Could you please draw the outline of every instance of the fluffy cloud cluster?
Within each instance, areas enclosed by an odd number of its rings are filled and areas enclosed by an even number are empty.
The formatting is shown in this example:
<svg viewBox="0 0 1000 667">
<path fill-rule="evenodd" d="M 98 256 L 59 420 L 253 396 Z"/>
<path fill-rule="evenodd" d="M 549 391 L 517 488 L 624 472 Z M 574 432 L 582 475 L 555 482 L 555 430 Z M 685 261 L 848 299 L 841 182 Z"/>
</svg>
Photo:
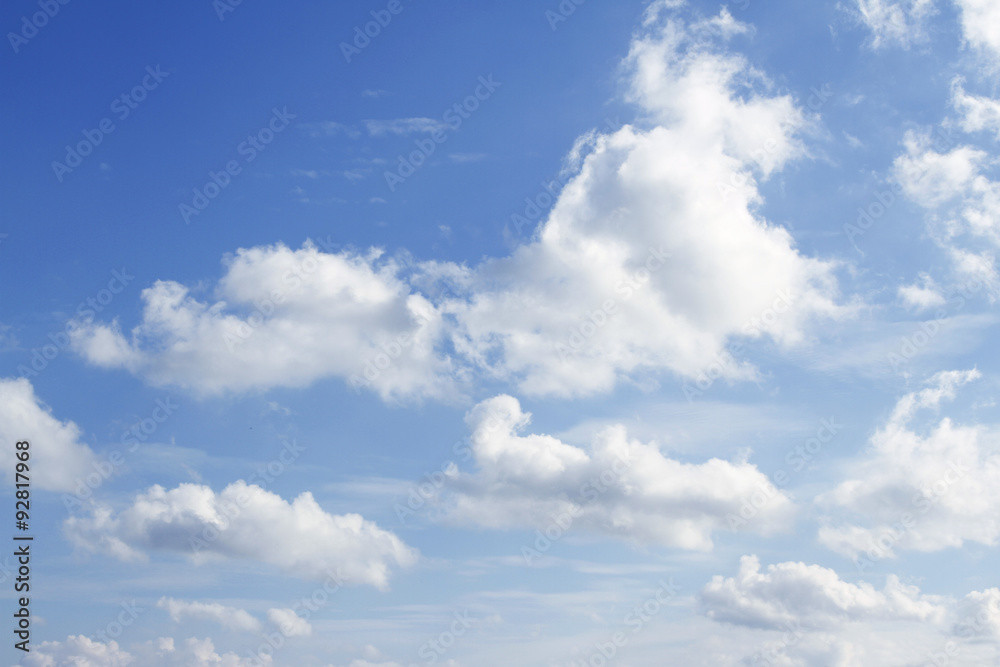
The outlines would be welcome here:
<svg viewBox="0 0 1000 667">
<path fill-rule="evenodd" d="M 25 378 L 15 379 L 0 378 L 0 444 L 0 468 L 9 487 L 13 488 L 17 463 L 15 442 L 27 440 L 30 444 L 29 475 L 33 488 L 61 492 L 73 492 L 80 484 L 82 479 L 96 470 L 97 459 L 92 450 L 80 441 L 82 433 L 77 425 L 71 421 L 61 421 L 54 417 L 50 409 L 39 400 L 30 381 Z"/>
<path fill-rule="evenodd" d="M 952 103 L 955 109 L 959 114 L 959 123 L 964 132 L 971 133 L 983 131 L 995 133 L 996 139 L 1000 140 L 1000 100 L 992 99 L 988 97 L 970 94 L 965 91 L 964 83 L 962 79 L 957 79 L 953 82 L 952 91 Z"/>
<path fill-rule="evenodd" d="M 213 642 L 208 638 L 201 640 L 191 637 L 178 648 L 173 638 L 163 638 L 141 645 L 129 652 L 122 649 L 114 640 L 106 644 L 91 640 L 84 636 L 70 636 L 63 642 L 43 642 L 23 658 L 21 664 L 26 667 L 267 667 L 273 663 L 269 655 L 263 655 L 259 658 L 242 658 L 231 652 L 220 655 L 215 649 Z"/>
<path fill-rule="evenodd" d="M 688 26 L 651 15 L 647 33 L 634 40 L 627 63 L 631 69 L 630 96 L 652 129 L 627 126 L 612 134 L 591 136 L 579 146 L 580 173 L 568 183 L 534 240 L 507 258 L 488 261 L 468 277 L 474 297 L 450 308 L 461 324 L 456 346 L 489 360 L 494 374 L 517 378 L 520 391 L 530 394 L 575 394 L 610 389 L 620 375 L 665 368 L 692 377 L 717 360 L 727 338 L 739 335 L 768 335 L 785 344 L 798 341 L 809 318 L 842 314 L 833 300 L 836 291 L 831 264 L 799 255 L 789 234 L 753 213 L 760 200 L 757 183 L 806 151 L 796 136 L 809 122 L 789 96 L 737 95 L 735 89 L 760 83 L 742 58 L 718 52 L 718 45 L 748 29 L 723 11 L 718 17 Z M 754 329 L 749 327 L 786 292 L 793 304 L 784 314 Z M 747 377 L 749 368 L 726 368 L 729 377 Z"/>
<path fill-rule="evenodd" d="M 866 582 L 849 583 L 831 569 L 799 562 L 778 563 L 762 569 L 757 556 L 743 556 L 735 577 L 715 576 L 699 593 L 699 604 L 702 614 L 728 626 L 728 631 L 745 652 L 748 645 L 756 649 L 739 660 L 716 660 L 712 664 L 737 664 L 743 667 L 766 665 L 773 667 L 853 667 L 857 665 L 882 665 L 900 667 L 929 664 L 971 667 L 992 663 L 995 653 L 994 639 L 1000 638 L 1000 590 L 973 591 L 961 599 L 923 594 L 918 587 L 904 584 L 896 576 L 890 574 L 880 590 Z"/>
<path fill-rule="evenodd" d="M 990 162 L 986 151 L 967 145 L 952 147 L 939 138 L 933 143 L 930 134 L 908 132 L 904 142 L 906 152 L 894 161 L 894 176 L 908 197 L 928 211 L 929 228 L 936 242 L 951 255 L 955 270 L 960 279 L 968 281 L 978 280 L 996 289 L 999 284 L 993 253 L 1000 245 L 1000 182 L 991 180 L 982 172 Z M 987 121 L 981 113 L 965 125 L 986 126 Z"/>
<path fill-rule="evenodd" d="M 1000 640 L 1000 589 L 993 588 L 982 591 L 974 591 L 970 593 L 957 605 L 957 620 L 952 631 L 958 636 L 965 638 L 984 638 Z"/>
<path fill-rule="evenodd" d="M 858 18 L 872 33 L 872 48 L 887 46 L 907 47 L 926 40 L 928 22 L 937 12 L 936 0 L 856 0 Z M 960 22 L 965 43 L 990 60 L 1000 56 L 1000 7 L 992 0 L 953 0 L 961 16 Z"/>
<path fill-rule="evenodd" d="M 916 587 L 903 585 L 896 576 L 890 575 L 883 590 L 879 591 L 867 583 L 854 584 L 842 581 L 835 571 L 815 565 L 793 562 L 771 565 L 763 573 L 757 556 L 743 556 L 736 577 L 715 576 L 701 591 L 700 600 L 705 614 L 714 620 L 757 628 L 782 629 L 801 626 L 812 629 L 825 629 L 844 622 L 893 619 L 941 622 L 947 609 L 938 599 L 922 595 Z"/>
<path fill-rule="evenodd" d="M 107 367 L 122 367 L 147 378 L 151 383 L 176 385 L 207 394 L 228 390 L 238 391 L 276 386 L 302 386 L 325 376 L 355 377 L 388 398 L 416 393 L 443 398 L 450 393 L 449 361 L 433 352 L 442 317 L 426 299 L 414 293 L 399 277 L 400 267 L 395 261 L 381 261 L 380 253 L 323 252 L 310 242 L 295 252 L 282 245 L 242 249 L 226 260 L 227 269 L 216 290 L 216 301 L 199 301 L 184 285 L 164 280 L 143 291 L 144 319 L 126 338 L 115 324 L 82 325 L 72 335 L 74 347 L 93 363 Z M 389 350 L 392 370 L 387 373 L 381 359 Z M 371 364 L 376 377 L 365 369 Z"/>
<path fill-rule="evenodd" d="M 75 348 L 94 364 L 125 368 L 156 384 L 181 385 L 204 393 L 306 384 L 321 377 L 336 376 L 373 388 L 386 398 L 454 396 L 473 377 L 499 378 L 532 395 L 580 395 L 610 390 L 616 383 L 671 372 L 692 378 L 716 363 L 730 337 L 769 337 L 787 346 L 802 339 L 815 318 L 843 317 L 850 311 L 839 304 L 833 264 L 800 254 L 790 233 L 760 217 L 758 183 L 807 153 L 801 138 L 814 122 L 789 96 L 770 93 L 772 86 L 742 58 L 726 52 L 726 42 L 750 30 L 724 10 L 716 17 L 688 24 L 668 12 L 677 2 L 654 2 L 627 58 L 629 98 L 639 109 L 640 123 L 609 134 L 591 133 L 580 139 L 570 155 L 574 173 L 532 239 L 507 257 L 487 260 L 473 267 L 430 261 L 411 267 L 371 254 L 321 252 L 311 245 L 293 251 L 281 245 L 241 250 L 228 263 L 213 299 L 198 298 L 177 282 L 160 282 L 144 291 L 144 320 L 126 335 L 113 323 L 81 326 L 74 338 Z M 721 364 L 728 379 L 751 378 L 755 370 L 747 365 Z M 785 304 L 777 317 L 767 317 L 776 301 Z"/>
<path fill-rule="evenodd" d="M 926 389 L 906 395 L 897 404 L 887 423 L 871 436 L 869 453 L 861 460 L 851 462 L 849 478 L 831 491 L 816 498 L 819 505 L 847 514 L 835 524 L 831 517 L 819 533 L 819 540 L 831 549 L 853 558 L 865 553 L 869 560 L 893 556 L 900 549 L 930 551 L 962 546 L 966 540 L 994 546 L 1000 537 L 1000 523 L 995 519 L 1000 511 L 1000 450 L 995 433 L 982 427 L 957 425 L 945 417 L 926 434 L 918 433 L 911 424 L 920 410 L 937 409 L 943 400 L 953 398 L 958 387 L 979 377 L 978 371 L 951 371 L 936 374 Z"/>
<path fill-rule="evenodd" d="M 612 427 L 597 435 L 587 451 L 546 435 L 518 435 L 530 422 L 530 414 L 524 413 L 516 399 L 501 395 L 477 405 L 466 418 L 472 434 L 472 451 L 478 471 L 464 474 L 454 466 L 447 471 L 449 484 L 448 513 L 451 520 L 493 528 L 533 527 L 560 535 L 571 530 L 581 530 L 639 543 L 700 550 L 712 549 L 712 532 L 729 529 L 732 521 L 745 515 L 746 530 L 768 534 L 789 526 L 793 505 L 756 467 L 744 461 L 732 462 L 714 459 L 698 464 L 680 462 L 664 456 L 655 443 L 645 444 L 628 438 L 624 426 Z"/>
<path fill-rule="evenodd" d="M 392 567 L 411 565 L 417 554 L 393 534 L 355 514 L 333 516 L 322 509 L 309 492 L 303 493 L 290 503 L 275 494 L 239 480 L 217 494 L 207 486 L 184 484 L 169 491 L 157 485 L 137 496 L 131 506 L 117 513 L 107 506 L 95 506 L 87 516 L 68 518 L 64 526 L 65 533 L 77 545 L 85 550 L 103 552 L 124 560 L 143 560 L 149 550 L 163 550 L 189 554 L 196 562 L 218 558 L 250 559 L 274 565 L 295 576 L 319 580 L 340 576 L 347 581 L 386 588 Z"/>
<path fill-rule="evenodd" d="M 1000 6 L 990 0 L 954 0 L 961 16 L 961 28 L 964 40 L 976 53 L 975 63 L 981 70 L 968 81 L 965 76 L 954 76 L 951 86 L 951 105 L 958 116 L 943 118 L 942 129 L 922 132 L 907 131 L 903 141 L 904 151 L 895 161 L 891 175 L 910 199 L 926 210 L 930 235 L 950 256 L 959 282 L 984 281 L 996 294 L 1000 289 L 1000 279 L 994 258 L 1000 243 L 1000 182 L 990 179 L 989 172 L 995 166 L 991 156 L 992 146 L 976 145 L 984 133 L 992 134 L 991 139 L 1000 138 L 1000 101 L 989 96 L 967 92 L 967 86 L 979 85 L 992 91 L 993 75 L 1000 66 Z M 895 38 L 885 40 L 905 44 L 923 34 L 923 22 L 933 11 L 933 1 L 910 0 L 908 10 L 903 7 L 908 3 L 879 0 L 858 0 L 862 15 L 866 16 L 866 8 L 873 8 L 868 25 L 874 31 L 876 44 L 885 35 L 899 34 Z M 911 26 L 901 19 L 905 16 L 915 17 Z"/>
<path fill-rule="evenodd" d="M 1000 6 L 992 0 L 955 0 L 955 4 L 960 8 L 962 16 L 961 20 L 964 38 L 969 45 L 985 53 L 987 57 L 995 59 L 1000 57 Z"/>
</svg>

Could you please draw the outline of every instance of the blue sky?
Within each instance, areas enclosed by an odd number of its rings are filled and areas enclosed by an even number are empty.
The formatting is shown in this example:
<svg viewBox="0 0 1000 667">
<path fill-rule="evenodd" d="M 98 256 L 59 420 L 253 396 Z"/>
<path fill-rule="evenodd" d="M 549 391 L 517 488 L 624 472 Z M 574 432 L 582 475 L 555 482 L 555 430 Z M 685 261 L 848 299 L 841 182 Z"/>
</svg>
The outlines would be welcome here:
<svg viewBox="0 0 1000 667">
<path fill-rule="evenodd" d="M 316 667 L 652 665 L 1000 665 L 1000 594 L 995 579 L 1000 501 L 999 359 L 995 351 L 1000 205 L 1000 10 L 985 0 L 846 0 L 841 3 L 642 1 L 422 5 L 404 0 L 356 4 L 189 2 L 109 7 L 43 1 L 8 4 L 0 12 L 7 39 L 0 232 L 0 462 L 13 537 L 15 441 L 31 441 L 32 511 L 31 653 L 3 644 L 5 665 Z M 17 610 L 10 557 L 0 572 L 6 609 Z"/>
</svg>

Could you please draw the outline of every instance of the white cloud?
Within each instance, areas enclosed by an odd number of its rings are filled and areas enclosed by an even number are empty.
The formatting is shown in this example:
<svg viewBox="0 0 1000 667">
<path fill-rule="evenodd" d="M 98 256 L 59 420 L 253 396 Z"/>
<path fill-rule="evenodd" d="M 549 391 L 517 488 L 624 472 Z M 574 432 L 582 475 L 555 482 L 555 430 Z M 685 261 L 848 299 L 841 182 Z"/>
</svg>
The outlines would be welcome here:
<svg viewBox="0 0 1000 667">
<path fill-rule="evenodd" d="M 18 349 L 20 344 L 20 343 L 16 336 L 11 333 L 12 327 L 4 324 L 0 321 L 0 352 L 6 352 Z M 2 244 L 2 240 L 6 235 L 0 233 L 0 244 Z"/>
<path fill-rule="evenodd" d="M 215 621 L 227 629 L 236 631 L 259 632 L 261 628 L 260 622 L 245 610 L 213 603 L 189 602 L 163 597 L 157 603 L 157 607 L 164 609 L 168 612 L 174 622 L 181 622 L 186 618 Z"/>
<path fill-rule="evenodd" d="M 692 378 L 717 361 L 729 338 L 767 336 L 787 347 L 805 339 L 816 319 L 846 317 L 852 310 L 839 305 L 834 263 L 801 255 L 791 234 L 761 218 L 758 184 L 808 152 L 802 138 L 814 124 L 789 96 L 770 93 L 774 86 L 742 58 L 726 52 L 726 41 L 750 30 L 724 10 L 715 18 L 690 24 L 663 15 L 678 2 L 658 2 L 632 44 L 627 61 L 629 100 L 636 104 L 642 125 L 581 137 L 567 159 L 574 172 L 533 239 L 508 256 L 469 267 L 429 261 L 411 268 L 371 255 L 321 253 L 309 245 L 296 252 L 280 246 L 240 250 L 229 262 L 214 300 L 198 300 L 181 284 L 163 281 L 144 291 L 145 311 L 142 323 L 126 338 L 107 325 L 88 326 L 75 337 L 75 347 L 94 364 L 125 368 L 155 384 L 175 384 L 206 393 L 308 384 L 322 377 L 361 375 L 367 370 L 373 388 L 385 398 L 420 397 L 453 398 L 475 377 L 500 378 L 527 394 L 572 396 L 608 391 L 620 382 L 646 382 L 668 372 Z M 293 292 L 282 280 L 289 270 L 308 261 L 320 266 L 312 280 Z M 253 303 L 278 291 L 286 299 L 263 317 L 252 312 Z M 726 380 L 755 378 L 755 369 L 747 364 L 723 365 Z M 224 341 L 248 329 L 254 332 L 231 353 Z M 434 120 L 400 124 L 399 131 L 427 130 Z M 786 297 L 793 303 L 761 323 L 754 324 Z M 395 132 L 396 125 L 376 125 L 374 132 Z M 396 355 L 401 335 L 411 341 Z"/>
<path fill-rule="evenodd" d="M 934 149 L 930 135 L 908 131 L 904 137 L 905 154 L 898 157 L 894 163 L 894 175 L 909 198 L 926 208 L 935 208 L 966 194 L 977 176 L 981 165 L 987 158 L 986 152 L 967 146 L 960 146 L 944 152 Z M 937 147 L 941 149 L 942 143 L 939 138 Z"/>
<path fill-rule="evenodd" d="M 923 594 L 917 586 L 902 583 L 897 576 L 889 574 L 881 590 L 864 581 L 853 583 L 844 580 L 834 570 L 800 562 L 782 562 L 762 569 L 757 556 L 743 556 L 735 577 L 714 576 L 697 597 L 701 613 L 712 620 L 725 624 L 725 636 L 707 627 L 689 633 L 706 637 L 692 648 L 715 652 L 712 664 L 783 667 L 854 667 L 858 665 L 881 665 L 897 667 L 931 664 L 971 667 L 992 663 L 1000 620 L 1000 590 L 974 591 L 956 602 L 952 597 Z M 731 651 L 728 655 L 718 649 L 727 642 Z"/>
<path fill-rule="evenodd" d="M 870 440 L 870 451 L 847 466 L 848 479 L 816 499 L 822 507 L 840 510 L 838 524 L 830 517 L 819 533 L 820 542 L 838 552 L 853 558 L 865 555 L 868 561 L 894 557 L 898 550 L 936 551 L 950 547 L 961 547 L 966 540 L 994 546 L 1000 537 L 1000 523 L 995 519 L 1000 510 L 1000 446 L 996 430 L 980 426 L 960 426 L 945 417 L 924 436 L 911 424 L 921 410 L 937 409 L 942 401 L 954 398 L 957 388 L 979 377 L 978 371 L 951 371 L 939 373 L 930 380 L 929 387 L 902 397 L 885 425 L 877 430 Z"/>
<path fill-rule="evenodd" d="M 188 638 L 179 649 L 172 638 L 160 638 L 133 648 L 131 653 L 120 648 L 114 640 L 104 644 L 81 636 L 69 636 L 65 642 L 43 642 L 22 658 L 23 667 L 269 667 L 272 663 L 271 657 L 265 654 L 257 658 L 242 658 L 234 653 L 218 654 L 211 639 Z"/>
<path fill-rule="evenodd" d="M 927 37 L 926 29 L 929 18 L 937 12 L 934 0 L 857 0 L 857 12 L 860 19 L 873 33 L 872 48 L 896 46 L 908 49 L 911 45 L 925 41 Z"/>
<path fill-rule="evenodd" d="M 900 286 L 898 292 L 904 303 L 915 310 L 920 311 L 942 306 L 946 304 L 946 300 L 932 278 L 927 274 L 921 274 L 919 284 Z"/>
<path fill-rule="evenodd" d="M 267 616 L 271 623 L 286 637 L 309 636 L 312 634 L 312 626 L 307 620 L 299 616 L 293 609 L 287 608 L 274 608 L 267 611 Z"/>
<path fill-rule="evenodd" d="M 517 400 L 509 396 L 499 396 L 475 406 L 466 419 L 472 433 L 472 450 L 478 470 L 474 473 L 462 473 L 454 466 L 447 473 L 451 493 L 445 497 L 450 520 L 493 528 L 532 527 L 562 535 L 569 530 L 606 535 L 632 542 L 700 550 L 712 549 L 712 532 L 730 529 L 730 519 L 739 519 L 744 502 L 759 494 L 755 516 L 748 517 L 747 530 L 767 534 L 787 528 L 792 514 L 791 502 L 756 467 L 744 461 L 732 462 L 714 459 L 698 464 L 685 463 L 665 457 L 655 443 L 645 444 L 628 439 L 624 426 L 610 427 L 597 435 L 587 450 L 568 445 L 549 435 L 518 435 L 530 423 L 530 414 L 523 413 Z"/>
<path fill-rule="evenodd" d="M 35 394 L 33 384 L 27 379 L 0 378 L 0 440 L 4 445 L 0 450 L 0 460 L 6 484 L 13 489 L 17 463 L 15 442 L 29 441 L 28 475 L 33 488 L 61 492 L 73 492 L 80 487 L 88 474 L 96 474 L 97 459 L 92 450 L 81 441 L 82 432 L 74 422 L 58 420 Z"/>
<path fill-rule="evenodd" d="M 488 157 L 488 154 L 482 153 L 453 153 L 448 155 L 449 159 L 457 163 L 466 163 L 482 161 Z"/>
<path fill-rule="evenodd" d="M 184 285 L 161 280 L 141 293 L 145 304 L 143 321 L 126 339 L 116 328 L 98 324 L 78 327 L 72 338 L 75 348 L 92 363 L 107 367 L 122 367 L 147 378 L 153 385 L 177 385 L 205 394 L 283 386 L 303 386 L 327 376 L 370 378 L 376 390 L 386 399 L 415 394 L 444 398 L 453 395 L 449 359 L 434 355 L 433 345 L 442 323 L 440 313 L 424 298 L 411 292 L 398 276 L 400 268 L 395 261 L 380 261 L 380 253 L 374 251 L 363 256 L 347 251 L 335 254 L 321 252 L 311 242 L 294 251 L 282 245 L 242 249 L 226 260 L 227 269 L 217 288 L 218 300 L 212 303 L 196 299 Z M 382 365 L 382 358 L 392 362 L 389 369 Z"/>
<path fill-rule="evenodd" d="M 422 117 L 385 120 L 367 120 L 363 122 L 371 136 L 381 136 L 386 134 L 405 135 L 417 133 L 428 133 L 444 131 L 450 128 L 443 121 Z"/>
<path fill-rule="evenodd" d="M 956 274 L 966 281 L 965 286 L 967 291 L 976 292 L 984 286 L 994 295 L 999 291 L 1000 280 L 998 276 L 995 258 L 992 252 L 988 251 L 974 252 L 957 248 L 949 248 L 948 253 L 952 260 Z"/>
<path fill-rule="evenodd" d="M 1000 57 L 1000 6 L 993 0 L 955 0 L 956 5 L 961 9 L 963 34 L 966 41 L 973 47 L 985 53 L 987 57 L 994 58 Z"/>
<path fill-rule="evenodd" d="M 991 588 L 983 591 L 974 591 L 966 595 L 964 599 L 959 602 L 956 613 L 958 619 L 954 625 L 953 631 L 957 636 L 965 638 L 986 638 L 1000 640 L 1000 588 Z"/>
<path fill-rule="evenodd" d="M 459 274 L 469 287 L 471 298 L 444 307 L 459 320 L 456 348 L 478 362 L 489 374 L 513 380 L 526 395 L 576 395 L 607 391 L 622 379 L 641 377 L 644 371 L 668 370 L 691 378 L 716 361 L 728 337 L 767 335 L 786 345 L 801 341 L 812 318 L 845 315 L 835 303 L 836 289 L 832 264 L 799 255 L 789 233 L 754 214 L 760 199 L 756 183 L 807 152 L 797 135 L 809 126 L 806 117 L 788 96 L 771 97 L 752 92 L 761 81 L 742 58 L 720 52 L 722 41 L 747 29 L 724 11 L 714 19 L 688 26 L 675 19 L 654 23 L 633 42 L 627 62 L 630 72 L 629 98 L 638 105 L 650 130 L 627 126 L 611 134 L 594 134 L 580 139 L 569 160 L 580 165 L 532 241 L 507 258 L 488 261 L 473 272 Z M 791 294 L 792 307 L 753 332 L 750 326 L 785 293 Z M 753 377 L 753 368 L 732 365 L 724 370 L 729 379 Z"/>
<path fill-rule="evenodd" d="M 65 533 L 78 546 L 86 550 L 107 553 L 124 560 L 144 560 L 148 550 L 162 550 L 189 554 L 195 562 L 221 558 L 239 558 L 256 560 L 276 566 L 293 576 L 321 580 L 340 573 L 347 581 L 387 588 L 391 567 L 412 565 L 417 554 L 393 534 L 355 514 L 333 515 L 326 513 L 307 491 L 288 504 L 280 496 L 239 480 L 217 494 L 207 486 L 186 483 L 168 491 L 156 485 L 134 499 L 132 505 L 117 513 L 107 506 L 96 506 L 88 516 L 68 518 L 64 525 Z"/>
<path fill-rule="evenodd" d="M 853 584 L 842 580 L 834 570 L 798 562 L 789 562 L 770 565 L 763 574 L 757 556 L 742 556 L 736 577 L 714 576 L 701 592 L 700 601 L 706 615 L 714 620 L 757 628 L 778 629 L 797 626 L 812 629 L 827 629 L 840 623 L 891 619 L 941 622 L 947 610 L 938 598 L 921 595 L 916 587 L 903 585 L 896 576 L 890 575 L 883 590 L 879 591 L 867 583 Z"/>
<path fill-rule="evenodd" d="M 952 257 L 954 269 L 959 276 L 983 280 L 995 288 L 998 279 L 991 254 L 1000 246 L 1000 182 L 991 180 L 981 172 L 990 160 L 987 152 L 970 146 L 953 147 L 940 139 L 932 148 L 930 135 L 908 132 L 904 141 L 906 153 L 896 158 L 893 169 L 895 177 L 908 197 L 928 211 L 928 226 L 934 240 Z"/>
<path fill-rule="evenodd" d="M 953 82 L 952 91 L 952 104 L 961 116 L 959 121 L 963 130 L 968 133 L 983 131 L 995 132 L 997 140 L 1000 140 L 1000 100 L 967 94 L 965 90 L 961 79 L 957 79 Z"/>
<path fill-rule="evenodd" d="M 305 123 L 300 125 L 308 134 L 311 138 L 321 138 L 337 136 L 342 134 L 353 139 L 360 137 L 360 132 L 354 128 L 348 125 L 333 121 L 323 121 L 325 122 Z"/>
<path fill-rule="evenodd" d="M 127 652 L 120 649 L 115 640 L 105 644 L 81 636 L 69 636 L 65 642 L 43 642 L 22 658 L 21 664 L 27 667 L 124 667 L 134 664 L 134 657 Z"/>
</svg>

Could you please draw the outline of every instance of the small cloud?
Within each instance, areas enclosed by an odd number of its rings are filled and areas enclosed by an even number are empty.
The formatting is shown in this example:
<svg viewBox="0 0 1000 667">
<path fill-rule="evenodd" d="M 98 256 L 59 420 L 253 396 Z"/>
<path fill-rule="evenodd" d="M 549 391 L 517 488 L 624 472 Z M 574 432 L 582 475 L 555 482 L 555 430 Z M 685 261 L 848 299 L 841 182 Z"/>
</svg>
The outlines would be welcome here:
<svg viewBox="0 0 1000 667">
<path fill-rule="evenodd" d="M 364 168 L 358 168 L 356 169 L 346 170 L 340 173 L 351 182 L 362 180 L 373 170 Z"/>
<path fill-rule="evenodd" d="M 388 95 L 388 91 L 382 90 L 367 89 L 362 92 L 362 97 L 367 98 L 374 98 L 376 99 Z"/>
<path fill-rule="evenodd" d="M 925 310 L 932 307 L 945 305 L 946 299 L 939 293 L 935 291 L 913 285 L 899 288 L 899 293 L 906 305 L 917 310 Z"/>
<path fill-rule="evenodd" d="M 452 229 L 447 225 L 439 225 L 439 230 L 444 238 L 451 240 Z"/>
<path fill-rule="evenodd" d="M 448 156 L 452 161 L 458 163 L 477 162 L 485 159 L 489 156 L 484 153 L 453 153 Z"/>
<path fill-rule="evenodd" d="M 365 126 L 371 136 L 382 136 L 388 134 L 393 134 L 403 136 L 416 133 L 428 133 L 447 130 L 448 126 L 443 121 L 422 117 L 387 120 L 364 120 Z"/>
<path fill-rule="evenodd" d="M 215 603 L 188 602 L 164 597 L 157 602 L 156 606 L 167 611 L 173 621 L 179 623 L 187 617 L 201 622 L 207 620 L 216 622 L 228 629 L 236 631 L 258 632 L 261 628 L 260 622 L 244 610 Z"/>
<path fill-rule="evenodd" d="M 292 413 L 290 409 L 285 407 L 274 401 L 268 401 L 266 411 L 268 413 L 272 412 L 280 414 L 284 416 L 288 416 Z"/>
<path fill-rule="evenodd" d="M 19 349 L 19 340 L 11 333 L 12 327 L 0 323 L 0 352 L 4 352 Z"/>
<path fill-rule="evenodd" d="M 283 634 L 287 637 L 306 636 L 311 636 L 313 628 L 308 621 L 297 615 L 295 611 L 289 608 L 275 608 L 269 610 L 267 614 L 269 621 Z"/>
<path fill-rule="evenodd" d="M 300 126 L 308 133 L 311 138 L 326 138 L 344 135 L 354 139 L 359 138 L 361 133 L 356 129 L 350 126 L 334 121 L 324 121 L 313 123 L 305 123 Z"/>
<path fill-rule="evenodd" d="M 369 203 L 376 204 L 386 204 L 387 202 L 386 200 L 380 197 L 374 197 L 369 200 Z"/>
<path fill-rule="evenodd" d="M 899 295 L 907 306 L 916 310 L 920 311 L 935 307 L 943 306 L 947 301 L 932 278 L 927 273 L 921 273 L 919 283 L 907 286 L 900 286 L 898 290 Z"/>
<path fill-rule="evenodd" d="M 856 149 L 863 148 L 864 146 L 863 142 L 856 137 L 844 131 L 843 133 L 848 142 L 851 147 Z"/>
<path fill-rule="evenodd" d="M 300 176 L 312 179 L 316 179 L 320 176 L 318 171 L 314 170 L 293 169 L 291 173 L 295 176 Z"/>
</svg>

